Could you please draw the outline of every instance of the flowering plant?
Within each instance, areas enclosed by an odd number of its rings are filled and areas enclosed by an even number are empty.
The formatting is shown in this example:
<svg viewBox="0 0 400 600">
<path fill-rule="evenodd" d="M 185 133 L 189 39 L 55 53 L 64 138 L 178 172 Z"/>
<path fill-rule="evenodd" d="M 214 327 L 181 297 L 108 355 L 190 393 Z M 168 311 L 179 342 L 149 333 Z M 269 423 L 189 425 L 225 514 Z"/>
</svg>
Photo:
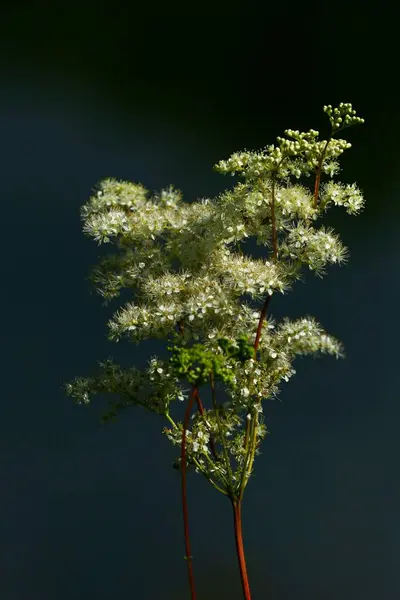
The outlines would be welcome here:
<svg viewBox="0 0 400 600">
<path fill-rule="evenodd" d="M 66 384 L 66 392 L 79 403 L 88 403 L 92 395 L 108 393 L 119 396 L 103 419 L 115 418 L 120 409 L 139 404 L 167 419 L 163 432 L 172 443 L 180 447 L 180 457 L 174 465 L 182 473 L 182 497 L 187 565 L 192 599 L 196 598 L 189 534 L 186 495 L 186 471 L 190 465 L 231 501 L 233 510 L 235 538 L 244 599 L 251 598 L 242 537 L 241 510 L 243 494 L 252 472 L 261 441 L 268 433 L 264 422 L 262 401 L 278 396 L 280 384 L 294 376 L 293 362 L 296 356 L 323 353 L 344 357 L 341 343 L 330 335 L 310 316 L 276 323 L 272 317 L 266 319 L 269 303 L 274 293 L 285 293 L 301 278 L 304 265 L 321 278 L 327 265 L 344 263 L 349 253 L 331 227 L 318 226 L 318 221 L 332 205 L 343 206 L 349 214 L 358 214 L 364 207 L 363 195 L 356 184 L 333 183 L 332 178 L 340 171 L 337 159 L 352 144 L 336 137 L 339 132 L 364 120 L 356 116 L 351 104 L 341 103 L 337 108 L 323 107 L 331 122 L 331 132 L 327 140 L 319 140 L 319 132 L 312 129 L 305 134 L 289 129 L 271 145 L 260 151 L 241 151 L 214 166 L 219 173 L 239 176 L 243 180 L 214 199 L 205 199 L 189 204 L 182 202 L 182 193 L 171 186 L 152 196 L 141 184 L 108 179 L 101 181 L 96 192 L 81 210 L 84 233 L 100 243 L 114 243 L 120 252 L 104 258 L 89 276 L 106 303 L 119 296 L 122 288 L 133 288 L 135 300 L 127 303 L 109 322 L 109 339 L 117 341 L 125 337 L 137 344 L 146 338 L 168 339 L 169 360 L 151 357 L 147 369 L 141 371 L 134 367 L 123 369 L 110 359 L 102 362 L 96 375 Z M 239 243 L 251 237 L 268 250 L 267 260 L 254 259 L 244 255 Z M 176 399 L 186 403 L 183 421 L 178 423 L 170 414 Z M 200 387 L 211 387 L 212 405 L 205 408 L 200 396 Z M 299 183 L 300 178 L 309 179 L 312 174 L 315 178 L 313 190 Z M 244 299 L 244 295 L 264 304 L 259 311 Z M 218 395 L 227 394 L 227 401 L 216 400 Z M 323 173 L 331 179 L 321 184 Z M 183 388 L 186 381 L 192 389 Z"/>
</svg>

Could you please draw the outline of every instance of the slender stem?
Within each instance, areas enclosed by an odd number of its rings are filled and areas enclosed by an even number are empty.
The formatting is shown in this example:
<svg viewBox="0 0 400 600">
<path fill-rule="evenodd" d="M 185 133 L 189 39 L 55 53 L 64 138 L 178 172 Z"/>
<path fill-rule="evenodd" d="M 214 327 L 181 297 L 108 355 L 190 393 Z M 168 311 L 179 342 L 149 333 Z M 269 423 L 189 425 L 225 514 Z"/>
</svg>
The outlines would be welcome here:
<svg viewBox="0 0 400 600">
<path fill-rule="evenodd" d="M 174 428 L 178 427 L 177 426 L 175 422 L 172 418 L 168 412 L 167 413 L 166 411 L 165 416 L 169 422 L 172 426 Z"/>
<path fill-rule="evenodd" d="M 244 450 L 246 453 L 244 458 L 241 476 L 239 485 L 238 489 L 239 499 L 242 499 L 246 483 L 246 475 L 247 465 L 249 454 L 249 449 L 248 445 L 251 432 L 251 422 L 247 419 L 246 425 L 244 445 Z"/>
<path fill-rule="evenodd" d="M 318 203 L 319 188 L 320 184 L 321 174 L 322 165 L 327 149 L 329 143 L 331 138 L 330 137 L 327 141 L 320 158 L 316 172 L 316 177 L 314 189 L 314 208 L 316 208 Z"/>
<path fill-rule="evenodd" d="M 241 500 L 232 499 L 232 503 L 234 518 L 234 529 L 236 546 L 239 565 L 242 587 L 244 600 L 251 600 L 251 594 L 247 571 L 247 569 L 244 551 L 242 531 L 241 508 Z"/>
<path fill-rule="evenodd" d="M 210 433 L 210 438 L 209 442 L 211 451 L 213 455 L 216 460 L 220 460 L 217 452 L 216 449 L 214 440 L 211 434 Z M 203 416 L 204 416 L 204 408 L 202 402 L 198 393 L 197 392 L 196 399 L 197 405 L 199 413 Z"/>
<path fill-rule="evenodd" d="M 240 501 L 242 501 L 244 490 L 248 481 L 250 474 L 250 470 L 247 466 L 251 464 L 250 463 L 252 451 L 253 437 L 254 422 L 254 418 L 250 418 L 252 419 L 247 419 L 246 428 L 246 437 L 247 439 L 245 447 L 246 453 L 244 460 L 243 465 L 239 487 L 238 497 Z"/>
<path fill-rule="evenodd" d="M 227 472 L 229 482 L 227 486 L 229 491 L 229 495 L 232 496 L 233 494 L 233 477 L 230 460 L 226 446 L 224 436 L 221 425 L 219 414 L 219 409 L 217 405 L 216 398 L 214 380 L 214 375 L 212 370 L 210 374 L 210 379 L 212 394 L 212 400 L 216 416 L 217 425 L 220 439 L 223 450 Z"/>
<path fill-rule="evenodd" d="M 181 481 L 182 499 L 183 516 L 186 558 L 187 562 L 189 582 L 192 600 L 196 600 L 196 595 L 191 553 L 189 532 L 188 511 L 186 488 L 186 433 L 189 423 L 190 415 L 197 392 L 197 389 L 194 385 L 192 391 L 186 410 L 183 426 L 181 450 L 181 467 L 182 477 Z"/>
<path fill-rule="evenodd" d="M 244 487 L 246 486 L 251 474 L 254 461 L 257 442 L 256 436 L 258 424 L 258 414 L 254 416 L 251 434 L 251 443 L 249 449 L 249 460 L 248 465 L 246 470 L 247 474 L 246 479 L 244 483 Z M 243 489 L 242 492 L 243 495 Z"/>
<path fill-rule="evenodd" d="M 276 261 L 277 259 L 278 248 L 277 237 L 276 219 L 275 214 L 275 174 L 272 178 L 272 192 L 271 211 L 272 233 L 273 256 L 273 260 Z"/>
</svg>

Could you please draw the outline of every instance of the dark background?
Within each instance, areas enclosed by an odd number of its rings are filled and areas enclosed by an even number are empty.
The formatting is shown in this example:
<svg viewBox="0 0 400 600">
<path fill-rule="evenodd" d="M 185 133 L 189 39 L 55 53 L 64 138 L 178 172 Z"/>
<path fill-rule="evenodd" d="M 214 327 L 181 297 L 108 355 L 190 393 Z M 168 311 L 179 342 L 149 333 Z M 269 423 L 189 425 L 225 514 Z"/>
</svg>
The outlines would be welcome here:
<svg viewBox="0 0 400 600">
<path fill-rule="evenodd" d="M 106 323 L 118 306 L 118 300 L 105 309 L 84 278 L 108 247 L 100 248 L 82 234 L 79 210 L 98 180 L 110 176 L 138 181 L 154 191 L 174 183 L 189 201 L 217 194 L 233 182 L 211 171 L 215 162 L 242 148 L 257 149 L 275 141 L 285 128 L 330 130 L 321 106 L 350 101 L 366 123 L 343 134 L 354 146 L 343 155 L 341 180 L 359 184 L 367 200 L 366 211 L 356 218 L 334 208 L 327 217 L 351 251 L 348 265 L 331 269 L 322 281 L 309 276 L 306 284 L 298 283 L 293 292 L 270 303 L 273 317 L 314 315 L 328 331 L 343 341 L 348 356 L 345 361 L 304 359 L 296 363 L 297 374 L 282 391 L 281 402 L 266 402 L 265 411 L 269 431 L 244 500 L 244 540 L 254 600 L 393 600 L 400 597 L 400 517 L 398 369 L 399 213 L 399 122 L 397 81 L 398 61 L 396 17 L 387 7 L 333 3 L 257 4 L 236 2 L 193 6 L 149 6 L 147 14 L 134 5 L 68 3 L 68 7 L 35 3 L 29 8 L 4 9 L 1 18 L 1 82 L 0 105 L 1 157 L 1 343 L 0 596 L 2 600 L 188 599 L 178 473 L 170 467 L 177 453 L 162 433 L 163 419 L 136 409 L 124 414 L 116 424 L 100 425 L 102 398 L 89 407 L 76 406 L 62 391 L 62 382 L 91 374 L 109 354 L 124 364 L 143 364 L 154 353 L 166 356 L 162 342 L 141 345 L 108 343 Z M 199 599 L 241 598 L 229 503 L 196 474 L 189 479 L 190 522 Z"/>
</svg>

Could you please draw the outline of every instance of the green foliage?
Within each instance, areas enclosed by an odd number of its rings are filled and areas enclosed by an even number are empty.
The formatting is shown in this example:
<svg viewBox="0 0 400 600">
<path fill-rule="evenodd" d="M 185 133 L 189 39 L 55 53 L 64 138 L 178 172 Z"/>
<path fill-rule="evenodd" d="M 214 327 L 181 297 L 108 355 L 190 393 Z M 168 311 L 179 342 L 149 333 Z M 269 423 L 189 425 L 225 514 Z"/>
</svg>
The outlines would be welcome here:
<svg viewBox="0 0 400 600">
<path fill-rule="evenodd" d="M 175 372 L 179 378 L 183 378 L 193 385 L 200 386 L 210 381 L 210 373 L 214 374 L 215 379 L 234 386 L 234 374 L 232 371 L 232 366 L 227 365 L 227 359 L 237 358 L 239 361 L 243 362 L 255 356 L 254 347 L 248 343 L 246 336 L 242 335 L 238 339 L 236 344 L 232 342 L 227 338 L 218 338 L 218 344 L 223 350 L 224 355 L 217 355 L 213 351 L 209 350 L 202 344 L 196 344 L 189 348 L 174 346 L 168 346 L 168 350 L 172 351 L 172 356 L 170 360 Z"/>
</svg>

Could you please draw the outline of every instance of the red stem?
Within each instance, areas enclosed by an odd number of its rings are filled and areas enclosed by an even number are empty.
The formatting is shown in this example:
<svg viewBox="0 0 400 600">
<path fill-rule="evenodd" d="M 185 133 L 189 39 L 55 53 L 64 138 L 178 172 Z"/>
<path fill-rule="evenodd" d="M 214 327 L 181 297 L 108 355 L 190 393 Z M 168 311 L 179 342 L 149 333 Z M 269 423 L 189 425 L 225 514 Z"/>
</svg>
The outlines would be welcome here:
<svg viewBox="0 0 400 600">
<path fill-rule="evenodd" d="M 246 565 L 243 542 L 241 512 L 241 500 L 232 500 L 233 511 L 234 515 L 234 523 L 235 539 L 240 572 L 243 594 L 244 600 L 251 600 L 251 594 Z"/>
<path fill-rule="evenodd" d="M 320 167 L 318 166 L 316 174 L 316 177 L 314 189 L 314 207 L 316 207 L 318 202 L 319 186 L 320 185 L 321 171 Z"/>
<path fill-rule="evenodd" d="M 194 386 L 186 409 L 183 427 L 181 450 L 181 468 L 182 476 L 181 483 L 184 530 L 186 558 L 188 567 L 188 574 L 192 600 L 196 600 L 196 595 L 194 578 L 191 553 L 188 516 L 188 510 L 186 488 L 186 433 L 189 423 L 190 415 L 194 401 L 197 396 L 197 388 Z"/>
<path fill-rule="evenodd" d="M 318 204 L 318 200 L 320 183 L 322 166 L 323 161 L 331 138 L 330 137 L 327 141 L 320 158 L 316 172 L 316 178 L 314 188 L 314 208 L 316 208 Z"/>
</svg>

